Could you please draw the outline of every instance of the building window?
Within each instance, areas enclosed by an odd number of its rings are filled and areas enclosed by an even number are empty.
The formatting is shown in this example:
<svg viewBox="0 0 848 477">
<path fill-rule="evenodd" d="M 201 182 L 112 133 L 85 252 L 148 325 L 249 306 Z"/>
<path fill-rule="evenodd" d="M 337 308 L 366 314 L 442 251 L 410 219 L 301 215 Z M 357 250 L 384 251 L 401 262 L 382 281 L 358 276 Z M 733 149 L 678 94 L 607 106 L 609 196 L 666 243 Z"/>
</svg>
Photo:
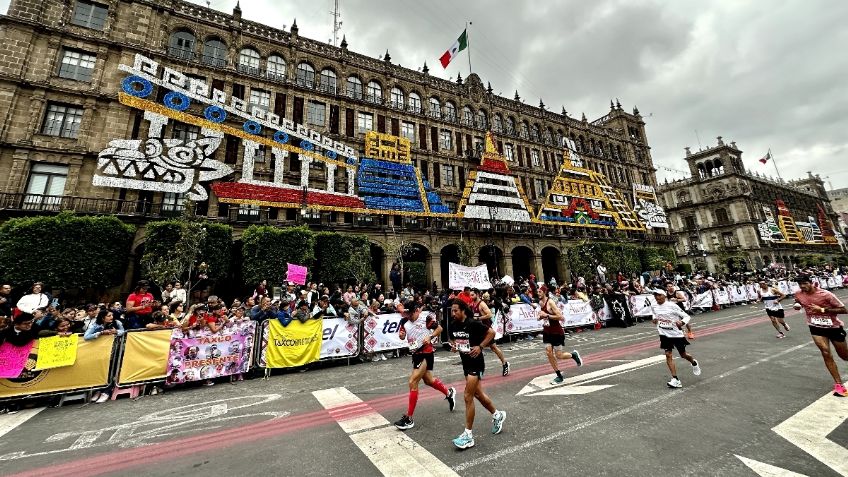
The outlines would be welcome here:
<svg viewBox="0 0 848 477">
<path fill-rule="evenodd" d="M 367 88 L 367 92 L 366 99 L 371 102 L 379 104 L 383 103 L 382 102 L 382 89 L 381 85 L 377 82 L 372 80 L 368 83 Z"/>
<path fill-rule="evenodd" d="M 538 125 L 533 125 L 530 130 L 530 139 L 534 141 L 539 141 L 540 137 L 540 130 Z"/>
<path fill-rule="evenodd" d="M 487 116 L 486 111 L 481 109 L 477 112 L 476 119 L 476 125 L 478 128 L 487 129 L 488 127 L 488 120 Z"/>
<path fill-rule="evenodd" d="M 97 30 L 103 30 L 108 14 L 108 7 L 101 4 L 85 0 L 76 0 L 73 16 L 71 23 L 80 26 Z"/>
<path fill-rule="evenodd" d="M 273 55 L 268 58 L 267 63 L 267 78 L 278 81 L 282 81 L 285 79 L 286 71 L 286 64 L 285 60 L 281 56 Z"/>
<path fill-rule="evenodd" d="M 401 125 L 401 136 L 413 142 L 415 141 L 415 123 L 403 121 Z"/>
<path fill-rule="evenodd" d="M 247 221 L 255 220 L 259 215 L 260 210 L 258 205 L 250 204 L 241 204 L 238 209 L 238 220 Z"/>
<path fill-rule="evenodd" d="M 467 126 L 473 126 L 474 122 L 474 115 L 470 107 L 467 106 L 463 108 L 463 124 Z"/>
<path fill-rule="evenodd" d="M 539 198 L 543 198 L 545 194 L 545 185 L 544 180 L 536 178 L 538 179 L 534 179 L 534 182 L 535 196 Z"/>
<path fill-rule="evenodd" d="M 207 65 L 222 68 L 227 66 L 227 46 L 221 41 L 217 39 L 211 39 L 204 42 L 204 45 L 202 62 Z"/>
<path fill-rule="evenodd" d="M 505 156 L 506 157 L 508 161 L 514 162 L 514 149 L 512 144 L 505 144 L 504 150 Z"/>
<path fill-rule="evenodd" d="M 722 224 L 729 224 L 730 220 L 727 212 L 726 209 L 720 208 L 715 210 L 715 215 L 717 223 Z"/>
<path fill-rule="evenodd" d="M 317 126 L 321 127 L 325 126 L 326 122 L 326 108 L 325 104 L 317 101 L 309 101 L 308 106 L 307 117 L 307 121 L 309 125 Z"/>
<path fill-rule="evenodd" d="M 452 150 L 452 132 L 448 130 L 441 130 L 440 133 L 440 149 L 445 150 Z"/>
<path fill-rule="evenodd" d="M 195 51 L 194 51 L 196 40 L 195 36 L 191 33 L 187 31 L 177 31 L 170 36 L 169 43 L 169 54 L 178 58 L 191 60 L 195 60 Z"/>
<path fill-rule="evenodd" d="M 368 131 L 373 130 L 373 115 L 369 113 L 358 112 L 357 122 L 358 132 L 363 133 Z"/>
<path fill-rule="evenodd" d="M 722 235 L 723 243 L 725 247 L 733 247 L 737 245 L 733 232 L 723 232 Z"/>
<path fill-rule="evenodd" d="M 390 92 L 391 107 L 399 109 L 403 109 L 405 102 L 405 97 L 403 91 L 397 87 L 393 87 Z"/>
<path fill-rule="evenodd" d="M 695 231 L 697 228 L 697 222 L 695 217 L 693 216 L 686 216 L 685 218 L 684 216 L 684 221 L 686 229 L 690 231 Z"/>
<path fill-rule="evenodd" d="M 258 145 L 254 153 L 254 163 L 262 163 L 266 162 L 267 158 L 267 147 L 264 145 Z"/>
<path fill-rule="evenodd" d="M 493 131 L 497 133 L 498 133 L 502 132 L 503 128 L 503 122 L 502 117 L 499 113 L 494 115 L 493 122 Z"/>
<path fill-rule="evenodd" d="M 358 77 L 352 76 L 347 78 L 347 96 L 354 99 L 362 99 L 363 95 L 362 82 Z"/>
<path fill-rule="evenodd" d="M 332 94 L 336 94 L 337 88 L 337 78 L 336 74 L 333 70 L 329 69 L 323 69 L 320 74 L 320 91 Z"/>
<path fill-rule="evenodd" d="M 69 138 L 77 138 L 83 113 L 83 109 L 73 106 L 53 103 L 49 103 L 46 112 L 42 129 L 42 134 Z"/>
<path fill-rule="evenodd" d="M 307 63 L 303 62 L 297 65 L 296 72 L 296 81 L 297 85 L 304 87 L 310 88 L 314 88 L 315 72 L 313 67 Z"/>
<path fill-rule="evenodd" d="M 58 207 L 61 203 L 61 198 L 64 194 L 65 185 L 68 174 L 68 166 L 59 164 L 34 163 L 31 169 L 26 190 L 26 195 L 24 201 L 27 207 L 39 208 L 48 207 Z"/>
<path fill-rule="evenodd" d="M 259 108 L 267 112 L 270 108 L 270 99 L 271 97 L 270 92 L 257 89 L 251 89 L 250 94 L 249 102 L 250 106 Z"/>
<path fill-rule="evenodd" d="M 201 127 L 180 122 L 175 122 L 172 134 L 172 138 L 181 140 L 185 143 L 196 140 L 200 137 L 200 128 Z"/>
<path fill-rule="evenodd" d="M 259 75 L 260 57 L 260 53 L 252 48 L 245 48 L 240 51 L 238 67 L 239 72 L 254 75 Z"/>
<path fill-rule="evenodd" d="M 442 182 L 444 186 L 451 187 L 455 186 L 454 170 L 452 165 L 442 165 Z"/>
<path fill-rule="evenodd" d="M 417 93 L 413 92 L 409 94 L 408 103 L 408 110 L 416 114 L 421 113 L 422 105 L 420 96 Z"/>
<path fill-rule="evenodd" d="M 177 193 L 169 192 L 164 194 L 163 198 L 162 207 L 162 212 L 178 212 L 184 210 L 185 206 L 184 197 L 184 193 Z"/>
<path fill-rule="evenodd" d="M 540 162 L 539 151 L 535 149 L 531 149 L 531 162 L 533 167 L 540 167 L 541 163 Z"/>
<path fill-rule="evenodd" d="M 81 81 L 90 82 L 96 61 L 96 56 L 87 52 L 69 49 L 62 49 L 62 56 L 58 74 L 59 77 Z"/>
<path fill-rule="evenodd" d="M 429 113 L 432 118 L 440 119 L 441 115 L 441 105 L 438 99 L 432 96 L 429 100 Z"/>
<path fill-rule="evenodd" d="M 515 121 L 512 117 L 508 117 L 506 120 L 506 133 L 512 135 L 514 135 L 516 131 L 515 126 Z"/>
<path fill-rule="evenodd" d="M 527 122 L 526 121 L 521 123 L 520 136 L 523 139 L 528 139 L 529 137 L 529 127 Z"/>
<path fill-rule="evenodd" d="M 444 105 L 444 118 L 448 121 L 456 121 L 456 107 L 453 103 L 448 101 Z"/>
</svg>

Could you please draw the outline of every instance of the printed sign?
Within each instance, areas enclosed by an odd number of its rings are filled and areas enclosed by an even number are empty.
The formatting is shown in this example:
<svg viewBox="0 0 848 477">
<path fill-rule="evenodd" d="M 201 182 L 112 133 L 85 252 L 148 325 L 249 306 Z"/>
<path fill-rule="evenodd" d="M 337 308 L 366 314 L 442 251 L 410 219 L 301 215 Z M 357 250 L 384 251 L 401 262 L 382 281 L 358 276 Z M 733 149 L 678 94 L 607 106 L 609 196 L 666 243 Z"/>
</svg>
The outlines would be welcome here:
<svg viewBox="0 0 848 477">
<path fill-rule="evenodd" d="M 475 267 L 468 267 L 453 263 L 449 263 L 449 287 L 453 290 L 460 290 L 466 287 L 475 288 L 482 290 L 488 290 L 492 286 L 490 280 L 488 270 L 486 265 L 482 265 Z"/>
<path fill-rule="evenodd" d="M 184 332 L 180 329 L 175 329 L 172 334 L 166 379 L 166 383 L 172 384 L 203 380 L 247 372 L 250 365 L 256 323 L 252 321 L 242 321 L 230 325 L 215 333 L 205 330 L 194 332 Z"/>
<path fill-rule="evenodd" d="M 39 339 L 38 355 L 35 370 L 41 370 L 67 366 L 72 366 L 76 361 L 79 335 L 74 334 L 66 337 L 60 336 L 55 336 Z"/>
<path fill-rule="evenodd" d="M 393 313 L 389 314 L 382 314 L 375 317 L 371 316 L 364 321 L 365 332 L 364 347 L 367 352 L 379 352 L 398 349 L 408 347 L 408 343 L 398 337 L 398 331 L 402 316 L 398 313 Z"/>
<path fill-rule="evenodd" d="M 308 271 L 307 267 L 289 263 L 287 263 L 288 268 L 286 277 L 287 281 L 300 285 L 306 285 L 306 278 Z"/>
<path fill-rule="evenodd" d="M 26 364 L 30 352 L 33 346 L 33 341 L 31 341 L 23 346 L 16 346 L 6 342 L 0 345 L 0 378 L 17 378 L 23 370 Z"/>
<path fill-rule="evenodd" d="M 631 309 L 632 316 L 643 317 L 653 315 L 652 307 L 657 306 L 656 298 L 651 294 L 642 294 L 629 297 L 629 302 Z"/>
<path fill-rule="evenodd" d="M 505 326 L 506 332 L 511 334 L 520 333 L 542 331 L 542 323 L 538 318 L 538 305 L 530 305 L 523 303 L 511 305 L 508 314 L 508 319 Z"/>
<path fill-rule="evenodd" d="M 359 353 L 358 334 L 358 326 L 349 323 L 343 318 L 324 318 L 322 321 L 322 341 L 320 353 L 320 359 L 354 356 Z"/>
<path fill-rule="evenodd" d="M 323 328 L 322 324 L 323 320 L 311 319 L 302 324 L 299 320 L 294 320 L 285 327 L 277 320 L 268 320 L 269 334 L 265 357 L 267 368 L 282 368 L 300 366 L 316 361 L 320 358 Z"/>
<path fill-rule="evenodd" d="M 564 328 L 590 325 L 596 322 L 595 314 L 591 307 L 590 303 L 579 300 L 569 300 L 568 302 L 558 304 L 564 318 L 561 324 Z"/>
</svg>

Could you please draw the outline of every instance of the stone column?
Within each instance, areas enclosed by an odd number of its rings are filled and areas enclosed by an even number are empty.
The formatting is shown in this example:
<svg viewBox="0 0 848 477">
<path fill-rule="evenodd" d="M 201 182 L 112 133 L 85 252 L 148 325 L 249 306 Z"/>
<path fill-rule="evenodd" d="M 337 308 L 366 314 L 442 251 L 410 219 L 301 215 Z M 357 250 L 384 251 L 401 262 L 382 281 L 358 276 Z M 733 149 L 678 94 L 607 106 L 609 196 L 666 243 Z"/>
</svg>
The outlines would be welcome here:
<svg viewBox="0 0 848 477">
<path fill-rule="evenodd" d="M 276 148 L 272 148 L 272 154 L 274 155 L 275 161 L 274 176 L 273 183 L 280 185 L 284 185 L 284 180 L 285 166 L 286 160 L 288 156 L 288 151 L 281 149 Z"/>
<path fill-rule="evenodd" d="M 512 258 L 513 258 L 511 253 L 504 253 L 503 257 L 503 261 L 502 274 L 512 276 L 510 277 L 515 278 L 513 272 L 513 263 Z"/>
<path fill-rule="evenodd" d="M 533 260 L 534 271 L 537 281 L 541 281 L 547 283 L 546 277 L 544 277 L 542 259 L 541 254 L 534 254 L 534 262 Z"/>
<path fill-rule="evenodd" d="M 443 284 L 442 285 L 441 262 L 441 253 L 432 253 L 429 260 L 428 283 L 428 289 L 434 280 L 439 288 L 441 288 Z"/>
<path fill-rule="evenodd" d="M 326 165 L 326 190 L 329 192 L 334 192 L 335 188 L 335 174 L 337 166 L 336 164 L 328 163 Z"/>
</svg>

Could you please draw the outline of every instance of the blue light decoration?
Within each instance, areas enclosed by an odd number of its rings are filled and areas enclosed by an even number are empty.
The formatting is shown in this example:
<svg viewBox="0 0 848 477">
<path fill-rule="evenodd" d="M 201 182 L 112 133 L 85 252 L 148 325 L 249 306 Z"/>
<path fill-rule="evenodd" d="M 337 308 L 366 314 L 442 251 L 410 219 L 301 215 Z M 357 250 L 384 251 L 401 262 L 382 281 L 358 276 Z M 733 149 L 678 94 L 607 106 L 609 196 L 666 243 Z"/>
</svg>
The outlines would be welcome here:
<svg viewBox="0 0 848 477">
<path fill-rule="evenodd" d="M 150 95 L 153 90 L 153 86 L 151 82 L 141 77 L 133 75 L 134 76 L 129 76 L 122 81 L 122 88 L 125 93 L 135 97 L 144 98 Z"/>
<path fill-rule="evenodd" d="M 262 127 L 257 121 L 247 120 L 243 125 L 243 130 L 249 134 L 258 135 L 262 132 Z"/>
<path fill-rule="evenodd" d="M 308 141 L 302 140 L 300 144 L 300 148 L 306 151 L 314 151 L 315 147 L 312 143 Z"/>
<path fill-rule="evenodd" d="M 273 136 L 273 140 L 278 143 L 285 144 L 289 142 L 289 136 L 286 132 L 282 131 L 276 131 Z"/>
<path fill-rule="evenodd" d="M 349 157 L 346 159 L 346 163 L 349 165 L 350 165 L 354 166 L 358 164 L 358 161 L 356 157 Z"/>
<path fill-rule="evenodd" d="M 374 159 L 362 158 L 357 173 L 358 194 L 368 209 L 405 211 L 410 212 L 423 212 L 424 208 L 415 170 L 413 164 L 404 164 Z"/>
<path fill-rule="evenodd" d="M 226 120 L 227 116 L 227 112 L 222 108 L 218 106 L 213 105 L 209 105 L 204 111 L 204 115 L 206 119 L 212 122 L 217 123 L 222 123 Z"/>
<path fill-rule="evenodd" d="M 187 110 L 190 106 L 191 102 L 189 97 L 182 93 L 171 91 L 164 96 L 163 102 L 165 106 L 171 109 L 178 111 L 183 111 Z"/>
<path fill-rule="evenodd" d="M 421 180 L 424 187 L 429 207 L 431 213 L 442 214 L 447 214 L 451 213 L 450 209 L 442 203 L 441 199 L 438 193 L 433 190 L 428 180 Z"/>
<path fill-rule="evenodd" d="M 325 156 L 331 159 L 335 160 L 337 157 L 337 153 L 333 151 L 326 151 Z"/>
</svg>

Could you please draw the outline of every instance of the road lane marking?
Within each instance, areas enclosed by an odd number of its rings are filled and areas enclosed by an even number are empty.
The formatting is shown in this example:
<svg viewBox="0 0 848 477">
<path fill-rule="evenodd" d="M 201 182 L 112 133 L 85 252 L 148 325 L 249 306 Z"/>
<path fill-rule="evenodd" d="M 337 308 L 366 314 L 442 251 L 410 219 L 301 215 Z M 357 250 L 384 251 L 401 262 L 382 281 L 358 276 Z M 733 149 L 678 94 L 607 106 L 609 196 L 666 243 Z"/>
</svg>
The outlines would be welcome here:
<svg viewBox="0 0 848 477">
<path fill-rule="evenodd" d="M 39 408 L 25 409 L 15 414 L 8 414 L 0 415 L 0 437 L 2 437 L 38 414 L 46 408 L 44 407 Z"/>
<path fill-rule="evenodd" d="M 566 378 L 564 382 L 559 384 L 552 384 L 551 381 L 556 375 L 552 374 L 543 375 L 535 378 L 515 395 L 524 395 L 528 394 L 537 395 L 580 394 L 585 394 L 592 391 L 579 392 L 577 386 L 572 386 L 574 392 L 560 392 L 564 386 L 577 384 L 601 379 L 631 371 L 663 362 L 666 360 L 665 355 L 659 355 L 650 357 L 579 375 Z M 593 388 L 596 390 L 604 389 L 614 385 L 599 385 L 597 386 L 585 386 L 584 389 Z"/>
<path fill-rule="evenodd" d="M 827 436 L 843 423 L 848 417 L 848 400 L 833 395 L 828 393 L 793 416 L 774 427 L 773 431 L 833 470 L 841 475 L 848 475 L 848 449 L 828 439 Z"/>
<path fill-rule="evenodd" d="M 386 419 L 358 397 L 344 387 L 313 391 L 316 398 L 349 436 L 354 443 L 382 474 L 388 476 L 459 476 L 453 470 L 418 444 L 406 434 L 394 428 Z"/>
<path fill-rule="evenodd" d="M 806 475 L 793 472 L 783 468 L 778 467 L 758 461 L 738 455 L 733 454 L 749 468 L 760 476 L 763 477 L 809 477 Z"/>
</svg>

